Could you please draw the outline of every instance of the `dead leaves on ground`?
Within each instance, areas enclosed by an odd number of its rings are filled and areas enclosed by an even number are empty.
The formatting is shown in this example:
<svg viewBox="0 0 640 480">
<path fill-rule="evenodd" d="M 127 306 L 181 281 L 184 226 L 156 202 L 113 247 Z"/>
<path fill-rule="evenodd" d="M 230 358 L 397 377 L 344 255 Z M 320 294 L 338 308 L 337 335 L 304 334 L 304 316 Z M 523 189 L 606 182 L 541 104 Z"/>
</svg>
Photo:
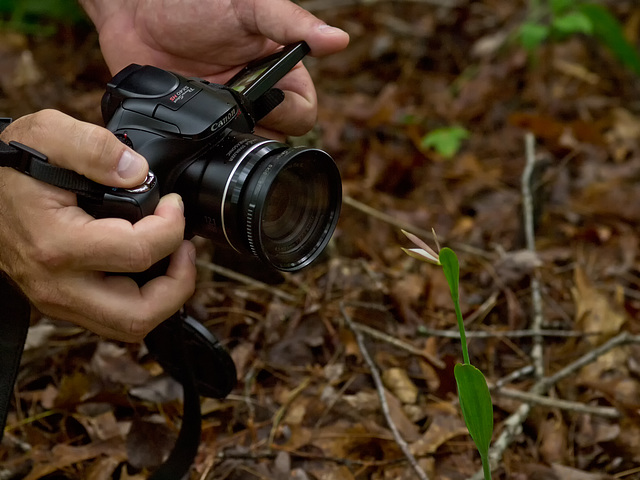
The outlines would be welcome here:
<svg viewBox="0 0 640 480">
<path fill-rule="evenodd" d="M 544 329 L 571 330 L 584 336 L 569 338 L 545 337 L 545 369 L 550 375 L 621 331 L 640 332 L 638 229 L 640 218 L 640 113 L 637 103 L 640 86 L 600 48 L 582 37 L 543 47 L 533 59 L 508 40 L 525 11 L 522 3 L 499 0 L 485 4 L 460 2 L 457 8 L 430 8 L 419 2 L 382 2 L 320 11 L 322 18 L 351 32 L 352 46 L 340 55 L 306 62 L 318 88 L 321 143 L 339 162 L 346 194 L 393 219 L 396 226 L 346 204 L 326 260 L 276 285 L 284 295 L 240 285 L 203 273 L 190 309 L 227 344 L 238 368 L 238 386 L 226 400 L 204 400 L 202 446 L 191 476 L 196 480 L 285 479 L 379 480 L 414 478 L 381 413 L 380 399 L 353 335 L 341 319 L 340 303 L 344 301 L 354 321 L 414 347 L 411 352 L 378 337 L 365 337 L 386 386 L 383 392 L 391 417 L 425 471 L 439 480 L 468 478 L 480 465 L 456 404 L 453 365 L 461 360 L 457 340 L 419 335 L 420 325 L 442 330 L 456 328 L 448 290 L 440 270 L 405 257 L 400 227 L 435 228 L 443 243 L 455 248 L 461 260 L 461 302 L 469 328 L 494 334 L 469 342 L 474 361 L 493 382 L 530 364 L 530 338 L 509 338 L 501 334 L 530 326 L 530 275 L 539 274 L 543 287 Z M 181 388 L 137 347 L 106 342 L 42 319 L 32 329 L 5 440 L 0 448 L 1 468 L 19 477 L 103 480 L 141 480 L 168 453 L 180 424 Z M 617 420 L 537 406 L 503 457 L 494 477 L 522 480 L 637 478 L 640 446 L 640 346 L 630 345 L 611 350 L 550 389 L 550 396 L 594 406 L 614 406 L 623 416 Z M 99 87 L 107 78 L 94 42 L 92 51 L 78 60 L 73 39 L 59 38 L 53 43 L 10 37 L 3 47 L 3 113 L 17 116 L 29 110 L 53 106 L 98 122 Z M 523 132 L 534 132 L 541 161 L 536 184 L 537 255 L 523 249 L 520 180 L 524 163 Z M 461 124 L 472 133 L 451 161 L 422 146 L 421 138 L 434 128 Z M 495 399 L 496 436 L 520 402 L 501 397 Z M 629 1 L 616 6 L 628 32 L 636 34 L 640 10 Z M 524 375 L 509 386 L 526 391 L 533 381 Z M 83 53 L 92 39 L 81 38 Z"/>
</svg>

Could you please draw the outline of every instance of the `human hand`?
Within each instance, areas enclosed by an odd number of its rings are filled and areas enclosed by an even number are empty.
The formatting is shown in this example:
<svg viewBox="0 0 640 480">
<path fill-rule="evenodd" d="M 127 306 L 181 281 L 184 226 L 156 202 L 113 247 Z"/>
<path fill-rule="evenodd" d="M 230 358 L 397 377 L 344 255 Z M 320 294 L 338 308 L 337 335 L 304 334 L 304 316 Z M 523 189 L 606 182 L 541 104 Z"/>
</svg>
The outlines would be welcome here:
<svg viewBox="0 0 640 480">
<path fill-rule="evenodd" d="M 48 316 L 72 322 L 104 336 L 124 341 L 139 341 L 158 324 L 176 312 L 195 290 L 195 247 L 183 238 L 185 222 L 181 198 L 175 193 L 162 198 L 154 213 L 133 224 L 118 218 L 95 219 L 78 207 L 75 194 L 38 181 L 10 168 L 0 168 L 0 269 L 8 274 L 40 312 Z M 147 176 L 148 168 L 145 159 L 127 147 L 106 129 L 76 120 L 57 111 L 45 110 L 21 118 L 9 125 L 0 136 L 5 143 L 14 140 L 36 149 L 48 156 L 51 163 L 74 170 L 97 182 L 111 186 L 129 188 L 139 185 Z M 110 275 L 104 272 L 137 272 L 145 270 L 169 254 L 171 258 L 166 274 L 151 280 L 140 287 L 128 276 Z"/>
<path fill-rule="evenodd" d="M 132 63 L 149 64 L 187 75 L 201 77 L 216 83 L 224 83 L 250 61 L 270 54 L 280 46 L 302 40 L 308 42 L 313 56 L 323 56 L 345 49 L 349 40 L 348 33 L 330 26 L 289 0 L 81 0 L 82 4 L 98 29 L 102 51 L 110 70 L 114 73 Z M 314 85 L 303 64 L 299 64 L 277 84 L 286 94 L 284 102 L 261 121 L 261 125 L 270 130 L 277 136 L 304 134 L 316 122 L 317 102 Z"/>
</svg>

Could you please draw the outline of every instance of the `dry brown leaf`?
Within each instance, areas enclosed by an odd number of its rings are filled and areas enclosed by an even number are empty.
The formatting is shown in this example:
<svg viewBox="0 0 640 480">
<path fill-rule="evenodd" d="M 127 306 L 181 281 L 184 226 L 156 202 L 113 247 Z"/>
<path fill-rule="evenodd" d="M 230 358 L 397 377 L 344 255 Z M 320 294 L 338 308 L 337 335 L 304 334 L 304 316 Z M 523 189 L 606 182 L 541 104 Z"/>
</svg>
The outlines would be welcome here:
<svg viewBox="0 0 640 480">
<path fill-rule="evenodd" d="M 415 404 L 417 400 L 419 392 L 417 387 L 410 378 L 405 368 L 395 367 L 397 368 L 390 368 L 382 372 L 382 380 L 387 389 L 401 401 L 406 404 Z"/>
<path fill-rule="evenodd" d="M 136 468 L 153 468 L 159 466 L 168 455 L 175 443 L 177 433 L 172 430 L 164 423 L 160 423 L 162 419 L 152 421 L 139 419 L 135 419 L 132 423 L 126 439 L 126 450 L 129 463 Z"/>
<path fill-rule="evenodd" d="M 586 336 L 584 340 L 593 345 L 599 345 L 619 332 L 627 319 L 626 315 L 616 306 L 612 305 L 608 297 L 594 286 L 581 267 L 577 266 L 574 273 L 575 285 L 572 292 L 576 308 L 576 329 L 585 333 L 596 333 Z"/>
<path fill-rule="evenodd" d="M 92 459 L 100 457 L 104 455 L 124 461 L 126 458 L 124 443 L 121 439 L 113 439 L 105 442 L 96 442 L 86 445 L 81 446 L 57 445 L 50 450 L 42 451 L 35 455 L 36 465 L 28 475 L 22 480 L 37 480 L 45 476 L 64 468 Z"/>
<path fill-rule="evenodd" d="M 407 416 L 399 399 L 386 390 L 385 391 L 385 397 L 389 409 L 389 413 L 392 421 L 394 423 L 403 439 L 409 443 L 416 441 L 420 436 L 420 432 L 418 426 L 413 423 Z"/>
<path fill-rule="evenodd" d="M 306 470 L 319 480 L 355 480 L 353 473 L 345 466 L 336 465 L 329 463 L 324 463 L 324 464 L 310 468 Z"/>
<path fill-rule="evenodd" d="M 541 422 L 538 428 L 539 450 L 542 457 L 546 463 L 553 463 L 562 462 L 566 459 L 567 453 L 567 427 L 561 416 L 554 415 Z"/>
<path fill-rule="evenodd" d="M 94 463 L 88 469 L 85 475 L 85 480 L 111 480 L 116 469 L 123 460 L 116 457 L 106 457 L 99 459 Z"/>
<path fill-rule="evenodd" d="M 559 479 L 564 480 L 614 480 L 615 477 L 609 475 L 597 473 L 591 473 L 580 470 L 570 467 L 558 464 L 553 464 L 552 467 Z"/>
<path fill-rule="evenodd" d="M 104 341 L 99 343 L 90 363 L 92 371 L 101 378 L 108 382 L 129 386 L 134 385 L 143 385 L 152 375 L 131 357 L 130 351 L 111 342 Z"/>
<path fill-rule="evenodd" d="M 419 440 L 418 440 L 411 445 L 411 450 L 414 455 L 419 456 L 434 454 L 440 446 L 455 437 L 463 435 L 468 435 L 468 431 L 462 419 L 458 416 L 443 414 L 434 416 L 428 428 Z"/>
</svg>

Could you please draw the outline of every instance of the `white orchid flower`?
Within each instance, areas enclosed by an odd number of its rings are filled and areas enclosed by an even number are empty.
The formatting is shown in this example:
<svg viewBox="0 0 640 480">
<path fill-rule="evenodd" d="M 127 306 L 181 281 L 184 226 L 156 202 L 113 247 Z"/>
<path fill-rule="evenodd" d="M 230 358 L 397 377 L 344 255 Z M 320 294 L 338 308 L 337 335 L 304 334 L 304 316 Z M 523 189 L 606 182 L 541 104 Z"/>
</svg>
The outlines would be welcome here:
<svg viewBox="0 0 640 480">
<path fill-rule="evenodd" d="M 403 230 L 401 230 L 404 235 L 419 248 L 410 248 L 412 249 L 401 248 L 405 253 L 414 258 L 437 265 L 441 265 L 438 254 L 422 240 L 415 235 Z M 437 239 L 434 231 L 434 236 L 438 250 L 440 249 Z"/>
</svg>

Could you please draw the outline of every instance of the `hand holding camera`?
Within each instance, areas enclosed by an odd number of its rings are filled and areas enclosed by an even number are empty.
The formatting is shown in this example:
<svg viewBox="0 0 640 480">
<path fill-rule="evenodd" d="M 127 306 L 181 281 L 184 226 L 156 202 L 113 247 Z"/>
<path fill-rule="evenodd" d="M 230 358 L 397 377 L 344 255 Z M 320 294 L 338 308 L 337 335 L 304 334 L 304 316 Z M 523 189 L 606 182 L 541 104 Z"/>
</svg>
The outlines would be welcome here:
<svg viewBox="0 0 640 480">
<path fill-rule="evenodd" d="M 305 42 L 299 42 L 263 59 L 251 63 L 225 85 L 212 84 L 202 79 L 187 78 L 155 67 L 132 64 L 116 75 L 109 84 L 102 103 L 103 115 L 108 128 L 122 141 L 147 158 L 152 174 L 138 189 L 115 189 L 100 198 L 81 198 L 80 206 L 96 217 L 117 216 L 135 222 L 153 210 L 160 193 L 178 192 L 184 201 L 188 235 L 198 234 L 230 248 L 239 255 L 254 255 L 269 266 L 284 271 L 295 271 L 306 266 L 320 255 L 335 229 L 341 204 L 341 185 L 339 172 L 331 157 L 321 150 L 300 147 L 296 148 L 252 134 L 255 124 L 282 101 L 283 93 L 272 87 L 309 52 Z"/>
</svg>

